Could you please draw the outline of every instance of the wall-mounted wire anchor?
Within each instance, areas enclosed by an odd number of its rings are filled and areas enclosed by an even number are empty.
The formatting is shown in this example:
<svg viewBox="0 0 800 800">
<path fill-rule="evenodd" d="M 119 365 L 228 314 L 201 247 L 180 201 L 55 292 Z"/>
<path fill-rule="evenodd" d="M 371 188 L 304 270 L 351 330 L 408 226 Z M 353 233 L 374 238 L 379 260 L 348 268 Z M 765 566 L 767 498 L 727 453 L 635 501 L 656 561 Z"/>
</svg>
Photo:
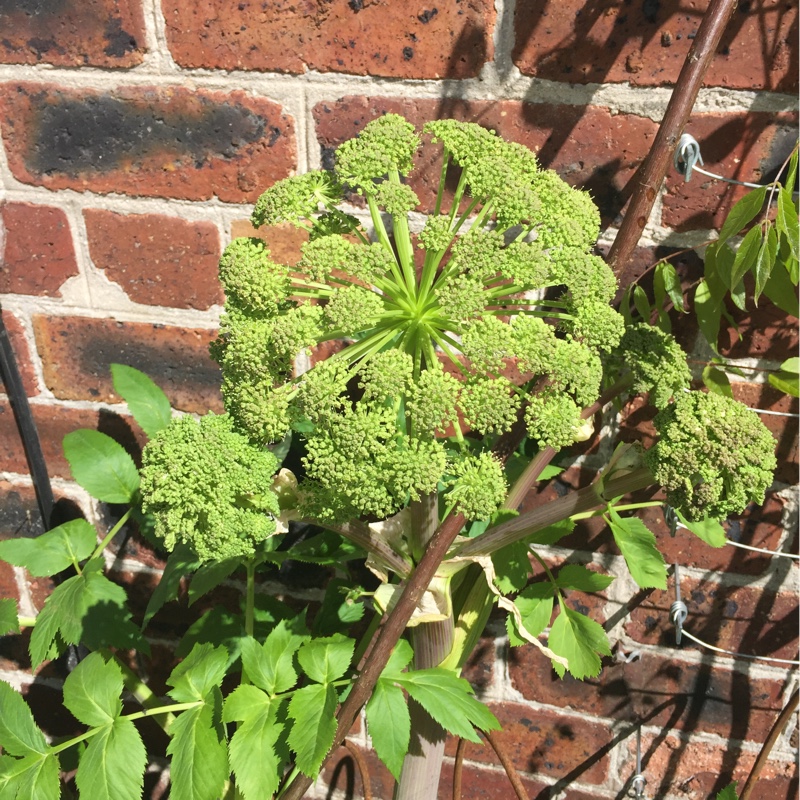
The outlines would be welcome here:
<svg viewBox="0 0 800 800">
<path fill-rule="evenodd" d="M 626 654 L 624 650 L 619 646 L 615 654 L 615 658 L 618 663 L 630 663 L 641 658 L 641 650 L 637 649 L 632 650 L 631 652 Z"/>
<path fill-rule="evenodd" d="M 669 530 L 670 536 L 675 537 L 679 522 L 676 511 L 669 505 L 664 503 L 662 507 L 664 518 Z"/>
<path fill-rule="evenodd" d="M 753 188 L 762 188 L 763 184 L 741 181 L 704 170 L 696 164 L 704 165 L 700 149 L 700 145 L 694 137 L 687 133 L 682 133 L 673 157 L 673 163 L 677 171 L 683 175 L 685 182 L 689 181 L 694 170 L 708 177 L 728 183 Z M 793 191 L 793 195 L 799 194 Z"/>
<path fill-rule="evenodd" d="M 673 574 L 675 587 L 676 599 L 670 606 L 670 618 L 676 627 L 676 645 L 680 645 L 683 631 L 683 625 L 688 615 L 688 610 L 686 604 L 682 601 L 681 596 L 679 568 L 677 562 L 674 566 L 674 572 Z"/>
<path fill-rule="evenodd" d="M 634 796 L 639 800 L 644 797 L 644 788 L 647 781 L 642 771 L 641 760 L 641 728 L 637 728 L 637 741 L 636 764 L 636 773 L 632 780 L 632 788 L 634 792 Z"/>
</svg>

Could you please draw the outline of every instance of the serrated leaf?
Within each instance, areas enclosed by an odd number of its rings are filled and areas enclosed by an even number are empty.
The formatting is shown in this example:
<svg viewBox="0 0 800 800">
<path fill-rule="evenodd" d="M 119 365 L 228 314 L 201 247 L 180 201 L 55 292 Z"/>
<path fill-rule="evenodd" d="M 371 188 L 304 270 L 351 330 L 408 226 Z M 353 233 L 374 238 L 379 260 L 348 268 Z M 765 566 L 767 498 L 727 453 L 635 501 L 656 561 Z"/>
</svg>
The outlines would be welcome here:
<svg viewBox="0 0 800 800">
<path fill-rule="evenodd" d="M 296 684 L 298 677 L 294 665 L 294 655 L 308 637 L 293 632 L 286 621 L 280 621 L 269 635 L 263 645 L 250 638 L 242 640 L 242 659 L 245 672 L 254 684 L 270 694 L 275 694 L 287 691 Z"/>
<path fill-rule="evenodd" d="M 228 654 L 224 647 L 215 647 L 209 644 L 197 644 L 183 661 L 176 666 L 167 680 L 167 684 L 173 687 L 168 693 L 176 702 L 181 703 L 204 699 L 212 689 L 220 685 L 225 675 L 228 664 Z"/>
<path fill-rule="evenodd" d="M 91 727 L 98 727 L 111 723 L 121 714 L 122 706 L 120 697 L 123 687 L 121 668 L 113 661 L 106 662 L 100 653 L 89 653 L 65 679 L 63 691 L 64 705 L 79 721 Z"/>
<path fill-rule="evenodd" d="M 19 633 L 20 631 L 17 604 L 15 600 L 11 598 L 0 598 L 0 636 Z"/>
<path fill-rule="evenodd" d="M 726 373 L 721 370 L 717 367 L 712 365 L 707 365 L 702 372 L 702 378 L 704 385 L 708 388 L 710 392 L 733 398 L 733 394 L 729 379 Z"/>
<path fill-rule="evenodd" d="M 20 759 L 16 759 L 9 756 L 0 756 L 0 799 L 5 800 L 27 800 L 31 798 L 38 800 L 58 800 L 61 794 L 59 776 L 60 767 L 58 757 L 53 754 L 30 754 Z"/>
<path fill-rule="evenodd" d="M 308 677 L 319 683 L 329 683 L 341 677 L 348 670 L 354 651 L 355 641 L 339 633 L 329 637 L 316 638 L 306 642 L 299 649 L 297 655 L 299 663 Z"/>
<path fill-rule="evenodd" d="M 139 488 L 139 475 L 132 458 L 122 446 L 110 437 L 98 431 L 86 429 L 82 429 L 67 434 L 63 441 L 63 448 L 75 481 L 94 497 L 102 502 L 127 504 L 132 502 Z"/>
<path fill-rule="evenodd" d="M 168 426 L 171 420 L 171 407 L 168 399 L 162 390 L 144 373 L 134 368 L 120 364 L 112 363 L 111 370 L 114 389 L 126 402 L 133 417 L 150 439 L 162 429 Z"/>
<path fill-rule="evenodd" d="M 576 678 L 582 680 L 587 677 L 596 677 L 601 669 L 601 656 L 607 656 L 611 653 L 607 636 L 600 624 L 562 603 L 561 609 L 551 628 L 548 645 L 555 653 L 567 659 L 569 672 Z M 553 667 L 560 676 L 564 676 L 564 667 L 553 661 Z"/>
<path fill-rule="evenodd" d="M 790 190 L 785 187 L 781 187 L 778 192 L 776 223 L 780 232 L 784 234 L 789 243 L 792 254 L 796 260 L 800 257 L 800 239 L 797 207 L 794 204 Z"/>
<path fill-rule="evenodd" d="M 717 548 L 724 546 L 728 540 L 724 529 L 718 520 L 706 518 L 696 522 L 689 522 L 677 509 L 673 509 L 682 525 L 699 538 L 711 546 Z"/>
<path fill-rule="evenodd" d="M 543 581 L 528 586 L 514 599 L 514 604 L 519 610 L 523 626 L 529 634 L 535 637 L 540 635 L 549 624 L 552 615 L 555 592 L 554 586 L 548 581 Z"/>
<path fill-rule="evenodd" d="M 149 599 L 142 623 L 142 630 L 162 607 L 166 603 L 176 598 L 180 587 L 180 583 L 183 577 L 196 569 L 201 563 L 188 545 L 179 543 L 169 556 L 159 582 Z"/>
<path fill-rule="evenodd" d="M 385 668 L 381 674 L 381 680 L 385 679 L 390 681 L 395 679 L 402 674 L 404 669 L 409 665 L 413 658 L 413 651 L 411 646 L 408 641 L 404 639 L 400 639 L 395 646 Z"/>
<path fill-rule="evenodd" d="M 775 265 L 778 247 L 778 240 L 774 227 L 770 226 L 761 244 L 756 260 L 754 268 L 755 282 L 754 299 L 757 305 L 758 300 L 762 293 Z"/>
<path fill-rule="evenodd" d="M 54 575 L 90 556 L 97 544 L 96 529 L 84 519 L 77 519 L 65 523 L 35 538 L 23 538 L 11 539 L 0 542 L 0 559 L 17 566 L 24 567 L 34 576 L 40 577 Z"/>
<path fill-rule="evenodd" d="M 735 781 L 722 789 L 716 796 L 716 800 L 738 800 L 738 795 L 736 790 L 737 782 Z"/>
<path fill-rule="evenodd" d="M 229 773 L 227 744 L 217 710 L 220 704 L 221 697 L 218 690 L 212 692 L 213 704 L 206 704 L 182 712 L 172 724 L 170 731 L 172 738 L 166 752 L 173 757 L 170 772 L 171 780 L 170 800 L 219 800 Z"/>
<path fill-rule="evenodd" d="M 332 744 L 336 729 L 335 713 L 337 702 L 336 694 L 333 686 L 329 684 L 314 684 L 302 688 L 294 693 L 288 707 L 288 715 L 294 721 L 288 736 L 288 743 L 296 755 L 296 765 L 305 775 L 315 778 L 324 758 Z"/>
<path fill-rule="evenodd" d="M 762 232 L 760 226 L 755 226 L 745 236 L 736 252 L 729 280 L 729 285 L 732 290 L 738 287 L 746 273 L 755 267 L 758 254 L 762 239 Z"/>
<path fill-rule="evenodd" d="M 57 635 L 67 644 L 83 643 L 94 650 L 110 646 L 149 652 L 149 645 L 131 620 L 131 616 L 126 606 L 127 595 L 124 589 L 110 581 L 98 572 L 86 569 L 81 575 L 74 576 L 58 586 L 48 598 L 33 630 L 29 646 L 33 665 L 37 666 L 46 658 L 51 657 L 57 644 Z"/>
<path fill-rule="evenodd" d="M 15 756 L 25 756 L 35 754 L 42 755 L 47 752 L 48 746 L 43 734 L 34 721 L 31 711 L 22 696 L 7 683 L 0 681 L 0 745 L 7 754 Z"/>
<path fill-rule="evenodd" d="M 495 584 L 502 594 L 507 594 L 521 590 L 527 583 L 531 569 L 528 546 L 523 541 L 514 543 L 494 552 L 491 556 L 495 571 Z"/>
<path fill-rule="evenodd" d="M 475 698 L 469 683 L 448 670 L 437 668 L 407 672 L 395 680 L 443 727 L 456 736 L 475 742 L 480 740 L 472 725 L 483 730 L 496 730 L 500 728 L 499 723 L 490 710 Z"/>
<path fill-rule="evenodd" d="M 366 717 L 369 732 L 376 754 L 398 781 L 405 756 L 408 750 L 410 738 L 410 717 L 406 701 L 402 690 L 388 681 L 379 680 L 366 706 Z"/>
<path fill-rule="evenodd" d="M 97 800 L 141 800 L 144 774 L 147 761 L 146 751 L 135 725 L 128 719 L 120 717 L 91 737 L 81 757 L 75 778 L 81 797 Z"/>
<path fill-rule="evenodd" d="M 644 322 L 649 322 L 651 311 L 651 306 L 645 292 L 638 284 L 634 289 L 633 298 L 634 305 L 637 311 Z"/>
<path fill-rule="evenodd" d="M 256 705 L 235 731 L 229 744 L 230 765 L 236 779 L 236 788 L 245 800 L 259 800 L 273 796 L 278 787 L 281 775 L 280 762 L 275 746 L 277 741 L 283 730 L 283 726 L 277 719 L 277 712 L 280 702 L 270 702 L 267 697 L 267 702 Z M 249 687 L 243 686 L 239 689 L 245 689 Z"/>
<path fill-rule="evenodd" d="M 571 589 L 590 593 L 602 591 L 610 585 L 614 580 L 613 576 L 606 575 L 592 571 L 584 566 L 575 564 L 568 564 L 561 568 L 556 578 L 556 583 L 560 589 Z"/>
<path fill-rule="evenodd" d="M 217 586 L 243 564 L 243 558 L 235 557 L 218 561 L 213 561 L 203 565 L 195 574 L 188 589 L 189 607 L 206 593 Z"/>
<path fill-rule="evenodd" d="M 718 242 L 720 246 L 737 234 L 758 215 L 763 206 L 767 189 L 766 187 L 761 187 L 748 193 L 733 206 L 726 219 L 720 231 Z"/>
<path fill-rule="evenodd" d="M 655 536 L 638 517 L 622 518 L 612 507 L 609 511 L 609 522 L 615 540 L 625 560 L 632 577 L 641 588 L 653 588 L 666 589 L 667 572 L 663 557 L 656 546 Z"/>
</svg>

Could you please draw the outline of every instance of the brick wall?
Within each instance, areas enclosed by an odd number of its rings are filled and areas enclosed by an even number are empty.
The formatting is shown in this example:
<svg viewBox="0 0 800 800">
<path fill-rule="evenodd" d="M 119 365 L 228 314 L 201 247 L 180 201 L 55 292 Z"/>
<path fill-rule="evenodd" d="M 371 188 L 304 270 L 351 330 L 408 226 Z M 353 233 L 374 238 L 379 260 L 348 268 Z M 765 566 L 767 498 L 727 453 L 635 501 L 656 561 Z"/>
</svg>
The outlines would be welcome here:
<svg viewBox="0 0 800 800">
<path fill-rule="evenodd" d="M 136 451 L 144 439 L 111 389 L 108 364 L 121 361 L 144 370 L 164 387 L 175 407 L 188 411 L 220 410 L 218 370 L 206 353 L 221 307 L 214 266 L 222 245 L 244 231 L 251 204 L 263 188 L 283 176 L 330 163 L 333 148 L 385 110 L 399 111 L 415 122 L 448 116 L 477 121 L 538 150 L 541 160 L 571 183 L 590 188 L 604 214 L 603 248 L 614 239 L 629 179 L 647 152 L 706 3 L 649 0 L 599 3 L 570 0 L 439 0 L 418 3 L 347 0 L 301 3 L 153 0 L 64 0 L 58 4 L 0 3 L 0 300 L 40 431 L 57 498 L 105 525 L 114 512 L 94 507 L 71 479 L 59 443 L 66 432 L 85 425 L 111 433 Z M 638 661 L 612 660 L 594 682 L 559 681 L 535 650 L 508 650 L 500 619 L 494 619 L 465 673 L 505 725 L 502 737 L 532 797 L 618 798 L 635 774 L 635 725 L 642 724 L 643 769 L 651 798 L 706 798 L 732 777 L 743 780 L 797 677 L 781 664 L 739 660 L 687 645 L 676 649 L 668 619 L 671 592 L 637 596 L 629 581 L 620 578 L 604 596 L 571 596 L 606 624 L 618 654 L 641 651 Z M 768 180 L 790 150 L 797 126 L 797 3 L 793 0 L 740 0 L 687 128 L 699 140 L 708 170 L 744 180 Z M 680 563 L 690 631 L 726 649 L 790 659 L 797 657 L 797 562 L 728 547 L 715 552 L 681 532 L 671 539 L 659 513 L 647 514 L 669 561 Z M 798 351 L 797 321 L 763 306 L 738 316 L 740 337 L 730 333 L 727 353 L 745 369 L 734 390 L 745 403 L 776 414 L 763 417 L 778 439 L 781 465 L 765 506 L 729 523 L 731 538 L 769 549 L 797 552 L 797 405 L 767 386 L 763 371 Z M 660 257 L 705 242 L 743 190 L 697 176 L 689 183 L 670 173 L 627 274 L 635 276 Z M 0 536 L 34 536 L 39 528 L 30 480 L 8 402 L 0 397 Z M 75 721 L 54 703 L 64 666 L 53 663 L 30 675 L 24 635 L 0 641 L 0 677 L 24 689 L 41 724 L 54 735 L 70 731 Z M 797 726 L 791 723 L 763 772 L 753 798 L 791 798 L 797 794 Z M 489 748 L 471 745 L 466 749 L 465 798 L 509 797 L 511 791 Z M 117 554 L 114 571 L 144 598 L 157 580 L 162 559 L 134 535 Z M 19 596 L 23 614 L 40 610 L 50 583 L 0 564 L 0 596 Z M 619 570 L 606 530 L 587 523 L 568 542 L 582 560 Z M 589 480 L 598 455 L 591 444 L 567 454 L 569 469 L 530 504 Z M 173 607 L 154 620 L 154 676 L 171 656 L 171 630 L 188 612 Z M 647 412 L 634 400 L 626 410 L 623 438 L 648 432 Z M 355 777 L 343 749 L 323 776 L 341 789 Z M 288 232 L 274 231 L 270 246 L 289 257 L 298 244 Z M 691 250 L 675 260 L 683 276 L 698 276 L 701 262 Z M 370 760 L 375 796 L 390 797 L 388 775 Z M 285 578 L 301 600 L 318 596 L 302 574 Z M 684 318 L 675 321 L 683 345 L 692 351 L 697 330 Z M 449 747 L 440 797 L 449 796 L 454 747 Z M 159 796 L 156 772 L 147 779 L 151 797 Z M 287 587 L 267 581 L 261 592 L 284 592 Z M 358 747 L 366 744 L 361 727 L 351 738 Z M 313 797 L 329 796 L 321 780 Z"/>
</svg>

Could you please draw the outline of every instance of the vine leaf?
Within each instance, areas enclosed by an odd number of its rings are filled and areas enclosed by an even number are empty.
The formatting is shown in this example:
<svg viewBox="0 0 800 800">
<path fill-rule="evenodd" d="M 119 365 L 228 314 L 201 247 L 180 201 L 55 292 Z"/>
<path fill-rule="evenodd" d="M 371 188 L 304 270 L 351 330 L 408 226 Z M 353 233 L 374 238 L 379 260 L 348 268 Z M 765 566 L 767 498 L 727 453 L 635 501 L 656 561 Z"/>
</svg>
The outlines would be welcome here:
<svg viewBox="0 0 800 800">
<path fill-rule="evenodd" d="M 608 521 L 615 540 L 625 560 L 632 577 L 641 588 L 651 588 L 666 589 L 667 572 L 663 557 L 657 547 L 655 537 L 642 521 L 636 517 L 622 518 L 614 509 L 610 507 Z"/>
<path fill-rule="evenodd" d="M 91 738 L 80 760 L 75 779 L 81 796 L 95 800 L 139 800 L 142 796 L 144 773 L 147 761 L 147 754 L 140 736 L 133 722 L 121 716 L 105 726 Z"/>
<path fill-rule="evenodd" d="M 171 409 L 169 401 L 163 391 L 144 373 L 134 368 L 121 364 L 111 363 L 111 370 L 114 389 L 126 402 L 133 417 L 150 439 L 162 429 L 168 426 L 171 420 Z"/>
<path fill-rule="evenodd" d="M 294 721 L 288 736 L 288 743 L 296 755 L 296 765 L 306 776 L 315 777 L 332 744 L 336 730 L 335 712 L 337 703 L 336 693 L 332 685 L 318 683 L 301 688 L 293 694 L 288 707 L 288 716 Z"/>
<path fill-rule="evenodd" d="M 132 503 L 139 488 L 139 474 L 132 458 L 120 444 L 110 437 L 96 430 L 82 429 L 67 434 L 63 440 L 63 449 L 75 481 L 95 498 L 104 502 L 127 504 Z"/>
<path fill-rule="evenodd" d="M 379 679 L 366 706 L 366 717 L 370 736 L 376 753 L 392 774 L 398 780 L 410 739 L 410 717 L 403 691 L 390 680 Z"/>
<path fill-rule="evenodd" d="M 114 722 L 121 715 L 122 705 L 120 697 L 123 687 L 122 673 L 118 665 L 112 661 L 106 662 L 100 653 L 95 652 L 90 654 L 77 665 L 64 682 L 63 695 L 65 706 L 79 721 L 91 727 L 100 727 Z"/>
<path fill-rule="evenodd" d="M 53 575 L 89 557 L 98 543 L 95 528 L 84 519 L 77 519 L 65 523 L 35 538 L 25 538 L 11 539 L 0 542 L 0 558 L 16 566 L 24 567 L 34 576 L 40 577 Z"/>
<path fill-rule="evenodd" d="M 552 625 L 548 641 L 549 647 L 557 654 L 567 659 L 569 672 L 576 678 L 582 680 L 587 677 L 596 677 L 601 669 L 601 656 L 607 656 L 611 653 L 607 637 L 601 625 L 588 617 L 572 609 L 562 602 L 559 613 Z M 553 661 L 553 666 L 559 676 L 563 677 L 565 673 L 564 666 Z"/>
</svg>

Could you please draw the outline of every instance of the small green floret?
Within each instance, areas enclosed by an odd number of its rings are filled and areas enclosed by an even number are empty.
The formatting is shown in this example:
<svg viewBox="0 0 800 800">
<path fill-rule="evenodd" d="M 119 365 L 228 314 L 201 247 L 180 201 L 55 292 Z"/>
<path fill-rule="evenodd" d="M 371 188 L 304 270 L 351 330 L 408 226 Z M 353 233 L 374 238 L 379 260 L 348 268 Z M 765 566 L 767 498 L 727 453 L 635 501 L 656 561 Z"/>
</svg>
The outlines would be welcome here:
<svg viewBox="0 0 800 800">
<path fill-rule="evenodd" d="M 507 485 L 501 464 L 494 455 L 488 452 L 483 452 L 476 456 L 468 456 L 457 462 L 454 468 L 455 476 L 447 498 L 448 502 L 453 504 L 456 511 L 463 513 L 467 520 L 482 520 L 489 519 L 506 497 Z"/>
<path fill-rule="evenodd" d="M 261 195 L 257 201 L 251 217 L 252 225 L 257 228 L 263 225 L 275 225 L 281 222 L 287 222 L 304 227 L 312 224 L 321 204 L 324 208 L 332 208 L 342 199 L 342 188 L 334 175 L 327 171 L 317 170 L 278 181 Z"/>
<path fill-rule="evenodd" d="M 776 464 L 774 439 L 757 414 L 735 400 L 721 395 L 699 392 L 680 393 L 653 421 L 660 439 L 645 455 L 647 466 L 666 491 L 668 502 L 692 522 L 705 518 L 723 519 L 743 511 L 749 503 L 763 504 L 766 489 L 771 485 Z"/>
<path fill-rule="evenodd" d="M 252 446 L 247 439 L 234 430 L 232 419 L 227 415 L 208 414 L 199 421 L 189 416 L 175 419 L 152 439 L 144 449 L 141 488 L 144 511 L 155 515 L 155 532 L 163 540 L 166 548 L 171 551 L 179 542 L 188 545 L 202 561 L 252 556 L 258 544 L 274 534 L 276 527 L 273 516 L 279 512 L 277 499 L 271 489 L 272 478 L 278 462 L 270 452 Z"/>
</svg>

